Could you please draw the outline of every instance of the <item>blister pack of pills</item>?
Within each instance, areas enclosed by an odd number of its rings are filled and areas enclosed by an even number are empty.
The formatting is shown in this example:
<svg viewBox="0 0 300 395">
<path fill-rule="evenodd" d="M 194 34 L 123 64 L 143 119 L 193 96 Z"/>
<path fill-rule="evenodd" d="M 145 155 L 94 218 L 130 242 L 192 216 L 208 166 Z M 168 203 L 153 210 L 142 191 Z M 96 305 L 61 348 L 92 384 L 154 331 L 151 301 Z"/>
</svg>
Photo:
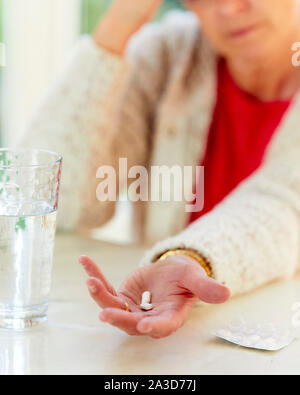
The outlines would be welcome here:
<svg viewBox="0 0 300 395">
<path fill-rule="evenodd" d="M 282 349 L 291 344 L 295 337 L 291 330 L 287 329 L 283 329 L 273 324 L 264 324 L 249 322 L 245 320 L 240 320 L 217 330 L 215 334 L 217 337 L 237 345 L 248 348 L 271 351 L 277 351 Z"/>
</svg>

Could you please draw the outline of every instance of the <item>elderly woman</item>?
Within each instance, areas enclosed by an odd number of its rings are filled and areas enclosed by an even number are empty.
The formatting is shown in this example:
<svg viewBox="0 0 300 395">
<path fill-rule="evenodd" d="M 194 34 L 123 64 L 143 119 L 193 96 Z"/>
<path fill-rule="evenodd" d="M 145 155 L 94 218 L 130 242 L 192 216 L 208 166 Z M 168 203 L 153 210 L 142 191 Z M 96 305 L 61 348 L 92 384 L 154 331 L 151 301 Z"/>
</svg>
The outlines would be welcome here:
<svg viewBox="0 0 300 395">
<path fill-rule="evenodd" d="M 266 283 L 293 275 L 299 266 L 300 212 L 300 99 L 297 93 L 300 86 L 300 70 L 292 65 L 292 44 L 300 40 L 300 13 L 298 0 L 186 0 L 185 4 L 189 11 L 172 13 L 161 23 L 142 25 L 150 20 L 161 4 L 162 0 L 115 0 L 110 9 L 99 25 L 93 37 L 85 37 L 79 42 L 68 67 L 41 105 L 29 128 L 24 144 L 61 151 L 65 159 L 60 221 L 65 229 L 91 229 L 107 222 L 114 213 L 114 202 L 99 202 L 95 195 L 97 185 L 96 172 L 100 165 L 112 165 L 117 171 L 119 158 L 128 158 L 128 166 L 177 165 L 181 167 L 205 165 L 205 202 L 202 212 L 185 213 L 184 202 L 135 202 L 133 223 L 141 242 L 155 244 L 144 256 L 141 267 L 126 278 L 119 291 L 114 290 L 95 263 L 89 257 L 81 257 L 80 261 L 90 277 L 87 282 L 92 298 L 103 308 L 99 318 L 133 335 L 146 334 L 155 338 L 167 336 L 183 325 L 191 309 L 198 299 L 208 303 L 224 303 L 232 295 L 248 292 Z M 141 294 L 147 290 L 151 291 L 153 309 L 145 312 L 140 308 Z"/>
</svg>

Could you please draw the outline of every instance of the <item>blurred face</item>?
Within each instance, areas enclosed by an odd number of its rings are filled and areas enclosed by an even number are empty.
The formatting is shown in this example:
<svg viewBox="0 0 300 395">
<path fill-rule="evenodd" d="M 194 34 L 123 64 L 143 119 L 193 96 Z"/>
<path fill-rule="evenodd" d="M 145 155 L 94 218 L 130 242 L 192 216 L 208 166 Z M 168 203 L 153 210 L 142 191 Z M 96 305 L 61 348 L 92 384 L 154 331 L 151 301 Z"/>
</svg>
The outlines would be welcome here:
<svg viewBox="0 0 300 395">
<path fill-rule="evenodd" d="M 290 50 L 292 43 L 300 40 L 300 35 L 295 38 L 300 31 L 299 5 L 300 0 L 185 0 L 186 6 L 198 16 L 204 33 L 220 54 L 228 58 L 239 56 L 249 60 L 261 59 L 275 51 L 279 51 L 283 45 L 287 46 L 287 50 Z"/>
</svg>

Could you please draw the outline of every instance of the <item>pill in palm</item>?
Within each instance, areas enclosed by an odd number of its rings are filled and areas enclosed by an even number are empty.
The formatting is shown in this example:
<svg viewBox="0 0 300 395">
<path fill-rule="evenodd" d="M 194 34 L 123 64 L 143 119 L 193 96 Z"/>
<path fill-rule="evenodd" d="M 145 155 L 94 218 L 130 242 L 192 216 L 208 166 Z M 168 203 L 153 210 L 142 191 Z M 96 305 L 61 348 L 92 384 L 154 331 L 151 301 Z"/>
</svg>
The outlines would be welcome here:
<svg viewBox="0 0 300 395">
<path fill-rule="evenodd" d="M 153 307 L 151 303 L 151 293 L 149 291 L 145 291 L 142 295 L 142 300 L 140 305 L 141 309 L 145 310 L 147 311 L 152 309 Z"/>
</svg>

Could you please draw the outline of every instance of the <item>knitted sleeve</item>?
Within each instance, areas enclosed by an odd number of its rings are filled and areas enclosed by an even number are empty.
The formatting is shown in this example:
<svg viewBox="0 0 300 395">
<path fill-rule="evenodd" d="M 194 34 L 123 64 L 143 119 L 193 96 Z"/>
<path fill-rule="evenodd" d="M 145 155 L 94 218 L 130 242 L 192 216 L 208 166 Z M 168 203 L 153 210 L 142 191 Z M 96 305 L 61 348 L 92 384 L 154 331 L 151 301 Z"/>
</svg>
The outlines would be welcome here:
<svg viewBox="0 0 300 395">
<path fill-rule="evenodd" d="M 193 223 L 182 232 L 158 243 L 146 253 L 140 264 L 145 265 L 155 261 L 157 257 L 168 249 L 185 248 L 196 250 L 210 262 L 215 279 L 229 287 L 234 295 L 247 292 L 266 283 L 293 275 L 299 266 L 300 228 L 300 170 L 299 166 L 300 144 L 300 139 L 298 131 L 298 116 L 300 104 L 299 100 L 292 112 L 296 115 L 290 118 L 284 125 L 284 132 L 280 132 L 272 144 L 271 151 L 266 156 L 264 164 L 255 174 L 238 186 L 236 190 L 212 211 Z"/>
</svg>

